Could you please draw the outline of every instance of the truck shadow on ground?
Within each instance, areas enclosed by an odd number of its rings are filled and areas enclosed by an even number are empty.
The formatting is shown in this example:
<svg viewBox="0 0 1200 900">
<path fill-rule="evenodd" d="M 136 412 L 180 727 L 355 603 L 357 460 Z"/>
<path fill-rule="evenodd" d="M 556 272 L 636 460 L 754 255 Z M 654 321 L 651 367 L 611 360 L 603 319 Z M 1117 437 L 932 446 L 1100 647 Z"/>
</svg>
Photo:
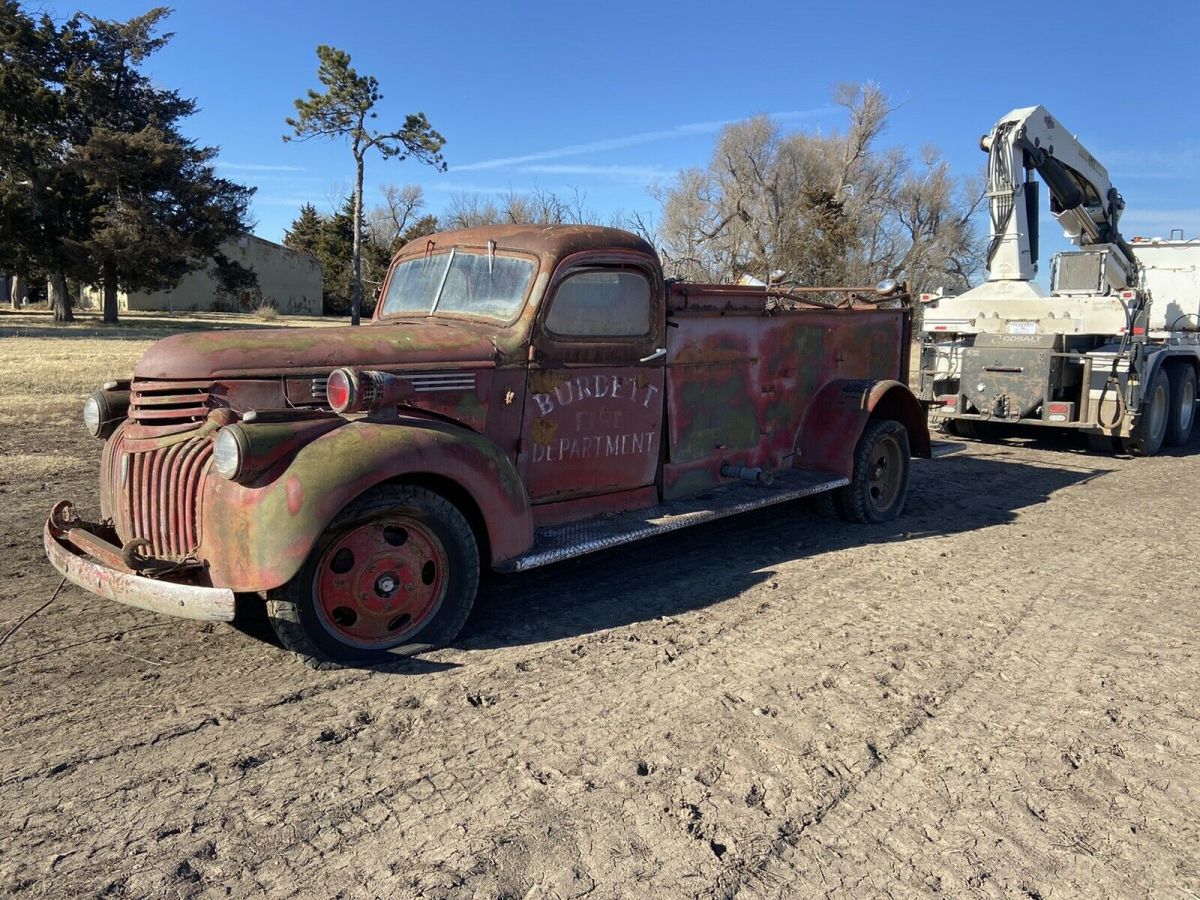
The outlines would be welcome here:
<svg viewBox="0 0 1200 900">
<path fill-rule="evenodd" d="M 485 578 L 475 610 L 456 646 L 468 649 L 498 648 L 565 639 L 665 616 L 672 616 L 720 603 L 773 578 L 775 567 L 788 562 L 859 545 L 913 541 L 973 531 L 1015 521 L 1020 510 L 1046 502 L 1057 490 L 1086 483 L 1113 470 L 1101 457 L 1089 458 L 1077 467 L 1046 467 L 967 455 L 914 464 L 908 505 L 903 515 L 890 524 L 871 526 L 846 523 L 824 512 L 816 500 L 787 503 L 555 565 L 521 575 Z"/>
<path fill-rule="evenodd" d="M 936 435 L 940 438 L 980 445 L 1017 446 L 1044 451 L 1052 451 L 1084 455 L 1098 459 L 1110 458 L 1131 459 L 1130 455 L 1122 453 L 1118 454 L 1092 450 L 1083 434 L 1067 430 L 1057 430 L 1035 426 L 1008 426 L 1002 429 L 998 428 L 985 436 L 977 439 L 967 439 L 952 435 Z M 1200 454 L 1200 425 L 1193 430 L 1192 438 L 1184 445 L 1176 447 L 1163 446 L 1157 456 L 1184 457 Z"/>
<path fill-rule="evenodd" d="M 1035 465 L 967 453 L 929 462 L 914 462 L 906 511 L 895 521 L 882 525 L 851 524 L 834 517 L 818 498 L 785 503 L 515 575 L 484 575 L 473 613 L 453 648 L 464 650 L 497 649 L 579 638 L 601 631 L 714 606 L 776 577 L 776 566 L 855 546 L 916 541 L 974 531 L 1015 522 L 1021 510 L 1048 502 L 1055 492 L 1091 481 L 1115 470 L 1114 458 L 1091 453 L 1058 465 Z M 459 663 L 417 657 L 360 667 L 393 674 L 418 674 L 458 667 Z M 237 626 L 249 634 L 274 642 L 259 604 Z M 1068 434 L 1060 451 L 1078 446 Z"/>
</svg>

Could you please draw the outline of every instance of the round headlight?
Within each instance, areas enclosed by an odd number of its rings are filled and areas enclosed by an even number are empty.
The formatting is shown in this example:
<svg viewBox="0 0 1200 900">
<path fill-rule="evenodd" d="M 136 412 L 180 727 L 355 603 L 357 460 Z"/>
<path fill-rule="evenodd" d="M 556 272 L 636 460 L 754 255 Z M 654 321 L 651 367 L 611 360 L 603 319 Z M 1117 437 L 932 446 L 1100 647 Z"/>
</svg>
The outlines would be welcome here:
<svg viewBox="0 0 1200 900">
<path fill-rule="evenodd" d="M 228 479 L 236 479 L 244 469 L 248 445 L 245 434 L 238 425 L 230 425 L 220 430 L 214 439 L 213 452 L 213 466 L 219 474 Z"/>
<path fill-rule="evenodd" d="M 100 437 L 101 429 L 106 418 L 103 397 L 97 394 L 91 394 L 83 405 L 83 422 L 88 433 L 94 437 Z"/>
</svg>

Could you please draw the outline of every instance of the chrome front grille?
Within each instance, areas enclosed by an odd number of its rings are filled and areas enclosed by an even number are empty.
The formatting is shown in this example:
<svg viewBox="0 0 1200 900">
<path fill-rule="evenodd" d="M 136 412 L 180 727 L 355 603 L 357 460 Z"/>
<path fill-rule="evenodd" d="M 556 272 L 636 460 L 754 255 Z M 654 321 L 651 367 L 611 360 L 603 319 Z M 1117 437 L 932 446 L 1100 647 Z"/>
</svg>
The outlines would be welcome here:
<svg viewBox="0 0 1200 900">
<path fill-rule="evenodd" d="M 211 467 L 212 445 L 211 436 L 189 438 L 164 447 L 135 451 L 128 449 L 130 443 L 121 438 L 108 459 L 109 492 L 114 523 L 122 540 L 144 539 L 150 542 L 150 555 L 160 558 L 182 558 L 198 548 L 201 537 L 201 502 L 203 485 Z"/>
<path fill-rule="evenodd" d="M 213 383 L 205 381 L 134 381 L 131 388 L 129 418 L 138 424 L 156 426 L 195 424 L 203 421 L 213 407 L 212 398 Z"/>
</svg>

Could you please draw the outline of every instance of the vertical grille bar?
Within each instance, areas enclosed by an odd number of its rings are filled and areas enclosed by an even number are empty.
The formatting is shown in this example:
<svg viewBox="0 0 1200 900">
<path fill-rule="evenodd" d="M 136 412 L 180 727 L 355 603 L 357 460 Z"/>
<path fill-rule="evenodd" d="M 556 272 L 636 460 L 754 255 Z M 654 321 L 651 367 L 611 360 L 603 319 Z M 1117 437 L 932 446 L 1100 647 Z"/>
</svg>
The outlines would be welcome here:
<svg viewBox="0 0 1200 900">
<path fill-rule="evenodd" d="M 146 490 L 149 480 L 149 463 L 152 458 L 151 453 L 140 453 L 133 456 L 136 463 L 135 476 L 131 483 L 134 499 L 134 509 L 136 514 L 135 535 L 142 538 L 148 537 L 150 530 L 150 524 L 148 516 L 148 504 Z"/>
<path fill-rule="evenodd" d="M 153 555 L 159 557 L 164 555 L 159 524 L 160 496 L 160 483 L 162 479 L 162 470 L 163 452 L 155 450 L 146 455 L 146 462 L 148 471 L 145 498 L 148 524 L 146 532 L 143 536 L 150 540 Z"/>
<path fill-rule="evenodd" d="M 159 484 L 159 510 L 158 529 L 163 538 L 163 553 L 173 556 L 179 556 L 182 552 L 179 548 L 179 542 L 176 527 L 178 502 L 174 496 L 177 484 L 176 475 L 177 462 L 186 444 L 175 444 L 166 450 L 161 469 L 162 474 Z"/>
<path fill-rule="evenodd" d="M 113 518 L 123 539 L 144 539 L 150 542 L 152 554 L 159 557 L 183 557 L 197 548 L 201 537 L 199 522 L 200 495 L 211 457 L 211 439 L 197 438 L 179 442 L 168 447 L 132 452 L 120 446 L 113 455 L 114 463 L 106 470 L 115 504 L 121 508 L 113 510 Z M 127 481 L 123 489 L 120 484 L 121 456 L 129 456 Z"/>
<path fill-rule="evenodd" d="M 212 452 L 212 443 L 208 441 L 194 443 L 189 452 L 191 459 L 191 465 L 187 475 L 187 481 L 180 493 L 183 506 L 182 519 L 185 525 L 185 552 L 189 552 L 197 547 L 201 538 L 199 508 L 200 497 Z"/>
</svg>

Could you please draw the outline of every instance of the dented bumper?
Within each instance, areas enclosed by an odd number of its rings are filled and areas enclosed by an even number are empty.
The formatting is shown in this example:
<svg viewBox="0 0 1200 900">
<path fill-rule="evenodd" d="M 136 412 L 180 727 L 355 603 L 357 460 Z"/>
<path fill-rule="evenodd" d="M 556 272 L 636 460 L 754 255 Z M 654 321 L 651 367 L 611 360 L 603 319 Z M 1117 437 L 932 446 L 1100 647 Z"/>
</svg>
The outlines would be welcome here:
<svg viewBox="0 0 1200 900">
<path fill-rule="evenodd" d="M 230 621 L 234 618 L 235 598 L 233 590 L 145 576 L 128 569 L 120 561 L 123 551 L 99 536 L 95 527 L 89 528 L 80 520 L 72 518 L 67 505 L 60 503 L 45 524 L 43 538 L 47 557 L 56 569 L 70 582 L 102 597 L 131 606 L 178 617 L 208 621 Z"/>
</svg>

